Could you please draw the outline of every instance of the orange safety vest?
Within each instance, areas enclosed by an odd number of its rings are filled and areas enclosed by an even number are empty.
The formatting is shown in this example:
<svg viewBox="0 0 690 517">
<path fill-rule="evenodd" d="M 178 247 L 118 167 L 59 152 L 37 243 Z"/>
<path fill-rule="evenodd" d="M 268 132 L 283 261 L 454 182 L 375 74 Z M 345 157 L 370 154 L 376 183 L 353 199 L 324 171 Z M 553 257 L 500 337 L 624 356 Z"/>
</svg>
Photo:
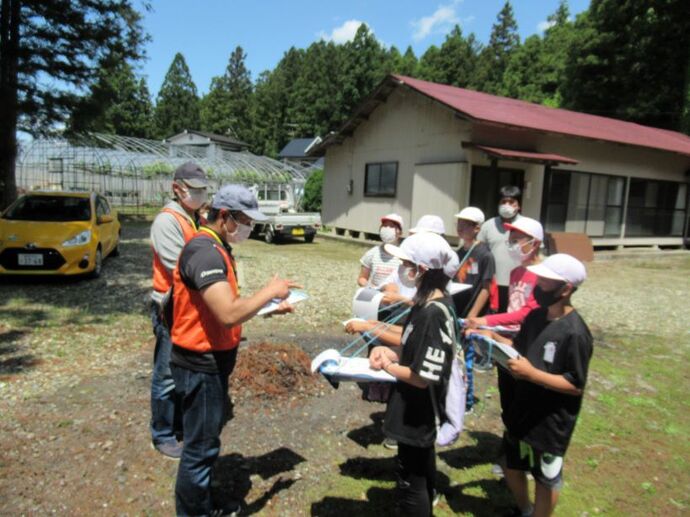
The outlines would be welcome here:
<svg viewBox="0 0 690 517">
<path fill-rule="evenodd" d="M 164 265 L 160 258 L 153 248 L 153 290 L 163 294 L 168 291 L 172 284 L 172 275 Z M 160 211 L 170 213 L 177 221 L 183 233 L 183 237 L 186 244 L 196 233 L 197 227 L 193 220 L 189 217 L 169 208 L 165 208 Z"/>
<path fill-rule="evenodd" d="M 179 261 L 173 273 L 173 323 L 171 333 L 171 339 L 174 344 L 183 348 L 199 353 L 234 349 L 239 345 L 241 336 L 241 324 L 228 328 L 218 321 L 203 300 L 200 291 L 190 290 L 182 281 Z M 202 228 L 200 232 L 195 235 L 193 239 L 205 239 L 211 241 L 209 244 L 219 251 L 225 262 L 227 269 L 227 280 L 234 295 L 238 296 L 239 291 L 236 276 L 234 259 L 225 249 L 218 237 Z"/>
</svg>

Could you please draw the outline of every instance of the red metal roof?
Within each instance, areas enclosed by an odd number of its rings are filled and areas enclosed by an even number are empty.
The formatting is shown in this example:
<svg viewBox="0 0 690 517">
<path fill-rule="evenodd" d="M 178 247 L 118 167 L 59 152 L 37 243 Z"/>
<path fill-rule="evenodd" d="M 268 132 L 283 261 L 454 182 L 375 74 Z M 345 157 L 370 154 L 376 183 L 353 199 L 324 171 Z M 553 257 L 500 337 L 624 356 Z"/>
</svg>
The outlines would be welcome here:
<svg viewBox="0 0 690 517">
<path fill-rule="evenodd" d="M 641 125 L 610 118 L 553 108 L 527 102 L 425 81 L 404 76 L 394 75 L 393 77 L 410 88 L 438 101 L 474 120 L 513 127 L 547 132 L 636 146 L 674 152 L 690 156 L 690 137 L 680 133 Z"/>
<path fill-rule="evenodd" d="M 522 161 L 537 163 L 554 163 L 577 164 L 578 160 L 560 155 L 556 154 L 551 154 L 523 151 L 472 144 L 470 143 L 464 146 L 475 148 L 483 151 L 492 156 L 499 158 L 512 159 Z"/>
</svg>

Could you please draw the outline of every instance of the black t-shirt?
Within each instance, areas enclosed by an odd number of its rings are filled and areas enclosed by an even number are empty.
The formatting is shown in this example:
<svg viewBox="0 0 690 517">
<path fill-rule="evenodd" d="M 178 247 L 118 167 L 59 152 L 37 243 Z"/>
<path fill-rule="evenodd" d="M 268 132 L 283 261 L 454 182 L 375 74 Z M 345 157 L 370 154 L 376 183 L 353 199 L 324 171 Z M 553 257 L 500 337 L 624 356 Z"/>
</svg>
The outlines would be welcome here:
<svg viewBox="0 0 690 517">
<path fill-rule="evenodd" d="M 469 284 L 474 286 L 453 296 L 453 301 L 458 317 L 464 317 L 468 314 L 485 282 L 492 282 L 496 271 L 495 260 L 488 246 L 482 242 L 478 242 L 473 248 L 469 255 L 461 266 L 457 278 L 462 283 Z M 461 247 L 457 251 L 460 262 L 464 259 L 468 251 Z M 477 316 L 483 316 L 489 310 L 490 304 L 488 300 Z"/>
<path fill-rule="evenodd" d="M 562 456 L 567 450 L 582 403 L 582 397 L 560 393 L 529 382 L 510 378 L 512 382 L 503 383 L 502 389 L 507 390 L 504 409 L 503 418 L 506 427 L 511 434 L 539 450 Z M 586 383 L 589 363 L 593 350 L 593 339 L 587 326 L 576 310 L 557 320 L 547 321 L 547 309 L 541 308 L 532 310 L 523 323 L 513 344 L 518 352 L 529 360 L 534 367 L 552 374 L 562 375 L 577 388 L 584 389 Z"/>
<path fill-rule="evenodd" d="M 402 350 L 400 364 L 409 367 L 433 386 L 433 393 L 439 411 L 443 411 L 446 391 L 454 353 L 453 334 L 450 321 L 436 304 L 428 304 L 423 306 L 414 305 L 404 326 L 401 340 Z M 435 415 L 431 397 L 432 390 L 418 388 L 399 380 L 394 385 L 388 405 L 384 422 L 384 431 L 387 436 L 405 444 L 418 447 L 432 447 L 436 437 Z M 453 301 L 446 297 L 435 300 L 447 306 L 450 314 Z"/>
<path fill-rule="evenodd" d="M 180 275 L 183 282 L 188 289 L 198 291 L 217 282 L 227 282 L 228 271 L 224 258 L 216 247 L 217 241 L 211 235 L 192 239 L 185 246 L 180 254 L 179 263 Z M 178 346 L 174 344 L 171 359 L 172 363 L 194 371 L 209 373 L 227 373 L 232 369 L 231 354 L 229 350 L 200 353 Z M 227 253 L 232 257 L 232 248 L 221 240 Z"/>
</svg>

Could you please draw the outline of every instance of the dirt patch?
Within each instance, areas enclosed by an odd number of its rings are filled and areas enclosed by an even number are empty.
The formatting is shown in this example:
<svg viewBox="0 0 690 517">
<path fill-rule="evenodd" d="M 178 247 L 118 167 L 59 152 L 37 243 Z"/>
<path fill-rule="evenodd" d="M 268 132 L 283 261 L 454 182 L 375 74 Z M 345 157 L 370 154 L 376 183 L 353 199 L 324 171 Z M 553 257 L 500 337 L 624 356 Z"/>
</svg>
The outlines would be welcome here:
<svg viewBox="0 0 690 517">
<path fill-rule="evenodd" d="M 320 389 L 319 378 L 311 374 L 310 367 L 311 358 L 300 348 L 291 344 L 275 344 L 263 342 L 239 350 L 236 367 L 231 377 L 231 389 L 242 394 L 242 398 L 256 397 L 264 399 L 278 399 L 288 397 L 293 398 L 297 397 L 301 398 L 318 393 Z"/>
</svg>

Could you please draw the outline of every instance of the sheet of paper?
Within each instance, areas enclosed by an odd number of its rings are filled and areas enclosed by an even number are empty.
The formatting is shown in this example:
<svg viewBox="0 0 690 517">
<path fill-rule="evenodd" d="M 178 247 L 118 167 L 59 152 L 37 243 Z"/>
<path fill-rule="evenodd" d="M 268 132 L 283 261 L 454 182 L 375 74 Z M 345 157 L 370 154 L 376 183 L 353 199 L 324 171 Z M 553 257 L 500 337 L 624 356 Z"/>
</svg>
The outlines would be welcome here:
<svg viewBox="0 0 690 517">
<path fill-rule="evenodd" d="M 318 371 L 332 380 L 337 381 L 378 382 L 396 382 L 396 378 L 384 371 L 370 369 L 368 358 L 356 357 L 354 358 L 342 357 L 338 351 L 334 349 L 329 349 L 322 352 L 314 358 L 311 364 L 311 368 L 313 373 Z"/>
<path fill-rule="evenodd" d="M 446 289 L 451 296 L 466 290 L 472 288 L 472 284 L 467 284 L 451 281 L 447 284 Z"/>
<path fill-rule="evenodd" d="M 290 293 L 286 300 L 288 303 L 293 304 L 300 302 L 309 298 L 308 294 L 304 291 L 298 290 L 290 290 Z M 256 315 L 263 315 L 268 314 L 276 310 L 280 304 L 284 300 L 278 299 L 273 299 L 264 306 Z"/>
</svg>

